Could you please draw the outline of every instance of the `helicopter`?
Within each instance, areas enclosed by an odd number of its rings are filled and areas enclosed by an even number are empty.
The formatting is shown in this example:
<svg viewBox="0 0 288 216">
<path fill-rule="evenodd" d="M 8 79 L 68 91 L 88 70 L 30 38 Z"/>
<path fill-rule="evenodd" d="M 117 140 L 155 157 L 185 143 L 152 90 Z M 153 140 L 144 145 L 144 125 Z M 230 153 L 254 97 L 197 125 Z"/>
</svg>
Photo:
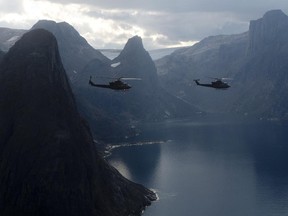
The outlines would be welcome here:
<svg viewBox="0 0 288 216">
<path fill-rule="evenodd" d="M 122 80 L 140 80 L 142 79 L 136 78 L 123 78 L 125 77 L 116 78 L 117 79 L 114 81 L 108 83 L 110 84 L 97 84 L 92 81 L 92 76 L 90 76 L 89 84 L 92 86 L 97 87 L 103 88 L 107 88 L 115 90 L 127 90 L 133 87 L 128 84 L 123 82 Z M 115 78 L 108 78 L 111 79 L 115 79 Z"/>
<path fill-rule="evenodd" d="M 230 87 L 230 85 L 226 82 L 222 81 L 225 79 L 228 79 L 226 78 L 211 78 L 215 80 L 216 81 L 213 81 L 209 84 L 199 83 L 200 79 L 196 79 L 194 80 L 197 85 L 206 87 L 210 87 L 218 89 L 226 89 Z"/>
</svg>

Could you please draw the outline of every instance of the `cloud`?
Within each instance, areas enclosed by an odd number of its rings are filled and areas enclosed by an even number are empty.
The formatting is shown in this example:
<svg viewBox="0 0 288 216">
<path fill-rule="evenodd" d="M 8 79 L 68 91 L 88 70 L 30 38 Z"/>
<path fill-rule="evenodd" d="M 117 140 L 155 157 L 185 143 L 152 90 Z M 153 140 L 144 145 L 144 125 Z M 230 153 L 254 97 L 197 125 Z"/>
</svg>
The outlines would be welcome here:
<svg viewBox="0 0 288 216">
<path fill-rule="evenodd" d="M 74 26 L 89 42 L 93 46 L 97 48 L 122 48 L 130 37 L 137 35 L 141 36 L 146 49 L 151 49 L 165 47 L 170 47 L 179 45 L 191 45 L 196 41 L 212 35 L 241 33 L 248 30 L 249 20 L 262 17 L 265 12 L 271 9 L 280 8 L 286 13 L 288 10 L 287 0 L 244 0 L 240 1 L 222 0 L 205 0 L 148 0 L 144 1 L 132 0 L 41 0 L 12 0 L 8 1 L 0 0 L 0 25 L 8 27 L 29 28 L 40 19 L 47 19 L 54 20 L 58 22 L 65 21 Z"/>
<path fill-rule="evenodd" d="M 4 0 L 0 0 L 0 7 L 2 12 L 7 12 L 14 11 L 14 13 L 18 13 L 22 11 L 23 9 L 22 0 L 10 0 L 8 1 Z"/>
<path fill-rule="evenodd" d="M 235 13 L 242 13 L 253 12 L 255 15 L 255 12 L 262 13 L 268 10 L 276 8 L 287 9 L 287 0 L 244 0 L 240 1 L 222 0 L 177 0 L 179 1 L 171 0 L 147 0 L 143 1 L 135 0 L 74 0 L 50 0 L 51 2 L 55 2 L 63 4 L 77 3 L 78 4 L 84 4 L 106 9 L 129 9 L 138 10 L 159 11 L 163 11 L 176 13 L 189 12 L 225 12 L 229 11 Z"/>
</svg>

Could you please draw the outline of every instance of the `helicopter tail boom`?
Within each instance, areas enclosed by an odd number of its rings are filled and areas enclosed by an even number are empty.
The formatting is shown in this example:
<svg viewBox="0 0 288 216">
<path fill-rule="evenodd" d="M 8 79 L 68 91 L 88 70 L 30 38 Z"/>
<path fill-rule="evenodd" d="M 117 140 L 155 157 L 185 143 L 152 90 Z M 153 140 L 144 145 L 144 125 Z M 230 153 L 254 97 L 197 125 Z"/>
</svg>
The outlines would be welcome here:
<svg viewBox="0 0 288 216">
<path fill-rule="evenodd" d="M 199 80 L 201 79 L 194 79 L 195 83 L 198 85 L 200 85 Z"/>
</svg>

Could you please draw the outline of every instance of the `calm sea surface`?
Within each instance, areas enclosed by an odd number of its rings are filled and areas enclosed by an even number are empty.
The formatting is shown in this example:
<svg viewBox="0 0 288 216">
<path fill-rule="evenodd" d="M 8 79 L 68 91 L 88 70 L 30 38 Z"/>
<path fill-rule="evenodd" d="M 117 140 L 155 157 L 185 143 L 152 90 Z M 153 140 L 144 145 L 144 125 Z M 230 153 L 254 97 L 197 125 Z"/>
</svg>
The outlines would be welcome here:
<svg viewBox="0 0 288 216">
<path fill-rule="evenodd" d="M 112 154 L 108 159 L 122 174 L 131 180 L 142 184 L 157 191 L 159 199 L 146 209 L 144 216 L 280 216 L 288 216 L 288 123 L 269 123 L 265 122 L 236 124 L 208 122 L 204 123 L 198 123 L 190 121 L 175 121 L 164 124 L 152 124 L 145 127 L 138 140 L 133 140 L 137 145 L 118 148 L 113 149 Z M 150 144 L 151 140 L 158 141 Z"/>
</svg>

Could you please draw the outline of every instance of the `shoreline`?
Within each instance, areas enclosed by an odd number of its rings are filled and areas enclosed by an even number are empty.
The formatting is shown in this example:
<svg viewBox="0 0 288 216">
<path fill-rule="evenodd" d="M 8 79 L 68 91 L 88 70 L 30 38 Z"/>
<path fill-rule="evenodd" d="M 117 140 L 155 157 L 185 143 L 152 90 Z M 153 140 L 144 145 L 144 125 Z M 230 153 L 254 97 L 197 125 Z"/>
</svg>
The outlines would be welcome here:
<svg viewBox="0 0 288 216">
<path fill-rule="evenodd" d="M 104 158 L 105 158 L 109 157 L 112 153 L 113 150 L 118 148 L 127 147 L 139 146 L 148 145 L 155 145 L 162 144 L 172 141 L 170 140 L 160 140 L 156 141 L 143 141 L 128 143 L 113 144 L 109 144 L 105 147 L 104 154 Z"/>
</svg>

